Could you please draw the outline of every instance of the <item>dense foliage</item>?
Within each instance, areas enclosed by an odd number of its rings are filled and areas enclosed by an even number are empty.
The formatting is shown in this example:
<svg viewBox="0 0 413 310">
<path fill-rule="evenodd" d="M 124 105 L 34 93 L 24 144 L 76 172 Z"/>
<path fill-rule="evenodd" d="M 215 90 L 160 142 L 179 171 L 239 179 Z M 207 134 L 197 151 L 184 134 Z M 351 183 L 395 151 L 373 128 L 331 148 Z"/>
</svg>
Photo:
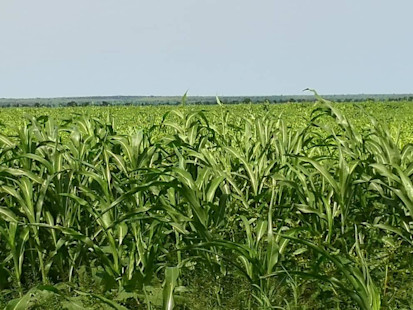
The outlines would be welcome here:
<svg viewBox="0 0 413 310">
<path fill-rule="evenodd" d="M 336 309 L 409 309 L 413 307 L 412 276 L 413 250 L 413 149 L 409 124 L 401 123 L 402 136 L 382 122 L 366 116 L 361 110 L 355 127 L 333 104 L 321 99 L 319 105 L 310 111 L 308 106 L 291 105 L 308 120 L 287 123 L 283 117 L 275 118 L 272 105 L 241 106 L 234 112 L 222 104 L 207 111 L 184 106 L 147 115 L 153 119 L 136 118 L 139 130 L 129 130 L 123 123 L 118 131 L 111 117 L 79 115 L 57 121 L 47 116 L 28 117 L 18 127 L 16 136 L 10 129 L 0 137 L 0 302 L 12 309 L 22 309 L 47 302 L 53 306 L 80 310 L 88 307 L 137 308 L 154 307 L 196 309 L 217 308 Z M 297 116 L 291 109 L 290 120 Z"/>
</svg>

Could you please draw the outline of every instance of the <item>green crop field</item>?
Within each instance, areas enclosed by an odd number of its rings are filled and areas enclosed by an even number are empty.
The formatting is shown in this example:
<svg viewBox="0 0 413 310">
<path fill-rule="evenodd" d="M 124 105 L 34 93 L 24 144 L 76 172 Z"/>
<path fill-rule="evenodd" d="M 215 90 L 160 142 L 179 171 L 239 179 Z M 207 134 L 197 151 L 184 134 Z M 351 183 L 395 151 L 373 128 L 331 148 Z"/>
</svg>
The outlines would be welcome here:
<svg viewBox="0 0 413 310">
<path fill-rule="evenodd" d="M 129 107 L 7 108 L 0 109 L 0 307 L 8 309 L 268 309 L 413 309 L 413 104 L 409 102 L 364 102 L 357 104 L 333 104 L 320 98 L 318 104 L 246 104 L 242 105 Z"/>
</svg>

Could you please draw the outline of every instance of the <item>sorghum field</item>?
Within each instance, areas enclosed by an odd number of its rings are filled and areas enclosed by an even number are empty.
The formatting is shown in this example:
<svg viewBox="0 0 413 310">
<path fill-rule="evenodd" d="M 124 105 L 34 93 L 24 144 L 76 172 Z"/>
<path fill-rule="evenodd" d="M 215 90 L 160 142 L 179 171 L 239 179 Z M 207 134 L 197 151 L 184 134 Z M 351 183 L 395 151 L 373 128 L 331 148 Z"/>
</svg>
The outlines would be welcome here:
<svg viewBox="0 0 413 310">
<path fill-rule="evenodd" d="M 278 104 L 154 107 L 99 107 L 34 109 L 14 108 L 0 110 L 1 127 L 0 144 L 0 305 L 6 309 L 363 309 L 413 309 L 413 105 L 407 102 L 368 102 L 357 104 L 334 104 L 320 98 L 317 104 Z"/>
</svg>

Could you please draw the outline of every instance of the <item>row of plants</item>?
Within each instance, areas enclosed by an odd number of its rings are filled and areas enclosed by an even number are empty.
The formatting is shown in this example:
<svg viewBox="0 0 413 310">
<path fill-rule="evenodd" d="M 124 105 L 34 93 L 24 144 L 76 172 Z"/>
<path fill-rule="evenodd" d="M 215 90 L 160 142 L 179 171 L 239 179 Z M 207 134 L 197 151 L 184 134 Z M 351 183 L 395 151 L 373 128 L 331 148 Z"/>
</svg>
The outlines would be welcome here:
<svg viewBox="0 0 413 310">
<path fill-rule="evenodd" d="M 114 119 L 117 133 L 122 134 L 131 134 L 141 129 L 148 129 L 155 124 L 159 125 L 164 114 L 177 108 L 173 106 L 115 106 L 103 107 L 89 106 L 87 107 L 43 108 L 12 108 L 0 110 L 0 129 L 6 135 L 16 135 L 16 129 L 22 126 L 26 115 L 37 117 L 46 115 L 56 120 L 59 124 L 63 120 L 73 115 L 84 114 L 102 119 L 106 119 L 109 115 Z M 385 122 L 394 137 L 400 134 L 401 143 L 413 143 L 413 116 L 412 109 L 413 105 L 409 102 L 361 102 L 356 104 L 348 103 L 336 103 L 335 105 L 352 123 L 356 129 L 361 130 L 365 127 L 370 125 L 370 120 L 366 115 L 372 115 L 380 122 Z M 289 127 L 296 129 L 304 127 L 313 109 L 313 103 L 272 104 L 268 102 L 264 104 L 247 104 L 225 105 L 231 112 L 228 118 L 228 122 L 232 123 L 246 115 L 253 115 L 260 118 L 264 116 L 278 118 L 281 114 L 283 120 Z M 208 120 L 213 123 L 220 119 L 220 105 L 190 105 L 184 99 L 186 113 L 202 111 Z"/>
<path fill-rule="evenodd" d="M 399 141 L 384 124 L 371 118 L 367 127 L 360 131 L 331 103 L 319 97 L 319 103 L 309 115 L 305 126 L 291 128 L 281 117 L 275 118 L 265 105 L 260 113 L 234 114 L 218 101 L 219 107 L 208 114 L 182 106 L 165 113 L 158 124 L 127 134 L 117 132 L 113 119 L 80 115 L 58 122 L 46 116 L 28 117 L 16 135 L 0 135 L 0 300 L 7 309 L 24 309 L 42 304 L 42 299 L 68 309 L 107 307 L 118 309 L 165 308 L 315 309 L 320 308 L 359 309 L 408 309 L 412 308 L 413 292 L 408 288 L 412 283 L 413 145 Z"/>
</svg>

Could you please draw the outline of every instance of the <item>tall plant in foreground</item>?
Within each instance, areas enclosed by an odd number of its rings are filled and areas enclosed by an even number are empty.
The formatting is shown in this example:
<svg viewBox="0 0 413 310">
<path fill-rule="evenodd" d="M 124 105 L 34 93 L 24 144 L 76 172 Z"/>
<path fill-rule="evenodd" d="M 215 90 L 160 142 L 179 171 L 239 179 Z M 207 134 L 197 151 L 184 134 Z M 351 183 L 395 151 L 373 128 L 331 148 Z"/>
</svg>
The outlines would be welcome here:
<svg viewBox="0 0 413 310">
<path fill-rule="evenodd" d="M 396 280 L 389 267 L 401 261 L 407 269 L 412 248 L 413 177 L 412 146 L 399 144 L 379 122 L 371 121 L 369 127 L 359 131 L 332 103 L 319 98 L 319 102 L 302 127 L 294 128 L 280 116 L 272 114 L 267 104 L 260 111 L 245 107 L 241 117 L 221 103 L 215 112 L 195 111 L 189 106 L 183 105 L 164 115 L 157 124 L 130 134 L 120 134 L 113 119 L 78 115 L 58 123 L 47 117 L 29 117 L 15 136 L 0 135 L 0 290 L 17 288 L 18 293 L 8 306 L 23 304 L 30 306 L 40 294 L 53 294 L 63 301 L 86 307 L 76 296 L 96 299 L 113 308 L 132 307 L 163 307 L 167 309 L 184 304 L 183 298 L 191 294 L 193 275 L 209 274 L 213 282 L 226 277 L 234 278 L 248 287 L 249 294 L 239 293 L 239 308 L 311 308 L 321 304 L 342 309 L 351 305 L 374 310 L 389 303 L 389 284 Z M 213 303 L 223 307 L 226 287 L 216 287 Z M 42 283 L 30 289 L 32 281 Z"/>
</svg>

